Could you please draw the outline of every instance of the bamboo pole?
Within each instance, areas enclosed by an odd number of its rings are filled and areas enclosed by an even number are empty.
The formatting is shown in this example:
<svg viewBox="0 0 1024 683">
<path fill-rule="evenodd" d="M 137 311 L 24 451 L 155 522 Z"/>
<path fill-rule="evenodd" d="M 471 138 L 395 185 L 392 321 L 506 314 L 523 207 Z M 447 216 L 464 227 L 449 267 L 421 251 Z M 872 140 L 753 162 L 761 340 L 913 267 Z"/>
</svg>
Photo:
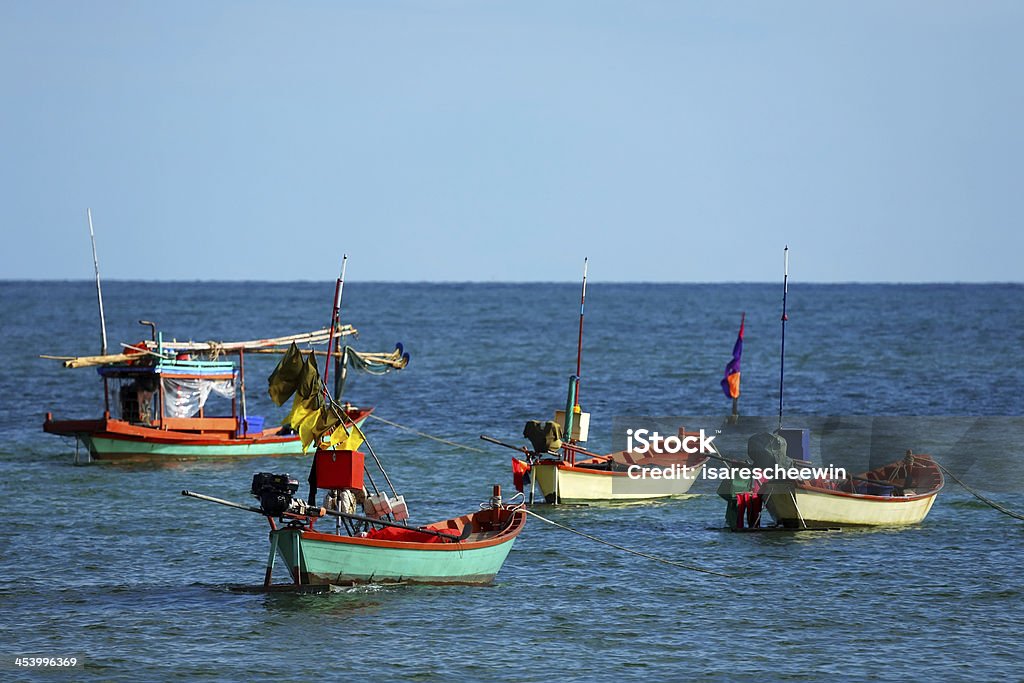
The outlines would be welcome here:
<svg viewBox="0 0 1024 683">
<path fill-rule="evenodd" d="M 91 367 L 102 365 L 123 363 L 132 360 L 138 360 L 140 353 L 130 354 L 110 354 L 98 356 L 87 356 L 77 357 L 40 354 L 38 357 L 42 359 L 63 361 L 63 366 L 69 368 Z M 356 354 L 364 361 L 389 365 L 399 370 L 407 366 L 406 360 L 394 352 L 388 353 L 360 353 L 349 350 Z M 286 353 L 286 349 L 260 348 L 258 349 L 241 349 L 250 354 L 275 354 L 280 355 Z M 317 350 L 308 351 L 318 356 L 328 355 L 327 351 Z M 329 354 L 336 358 L 344 356 L 344 351 Z M 143 351 L 142 353 L 160 357 L 155 352 Z M 129 348 L 139 348 L 125 345 Z"/>
<path fill-rule="evenodd" d="M 63 367 L 70 368 L 91 367 L 101 365 L 114 364 L 126 362 L 133 359 L 139 359 L 140 354 L 134 353 L 132 354 L 112 354 L 97 356 L 91 356 L 72 358 L 63 361 Z M 40 357 L 46 358 L 44 355 Z"/>
<path fill-rule="evenodd" d="M 395 368 L 400 369 L 406 367 L 407 363 L 405 358 L 393 352 L 389 353 L 363 353 L 348 349 L 348 352 L 356 355 L 363 361 L 390 365 Z M 328 354 L 328 351 L 316 350 L 311 350 L 305 353 L 312 353 L 317 356 L 325 356 L 329 355 L 335 358 L 344 358 L 346 350 L 338 351 Z M 246 352 L 252 354 L 274 354 L 281 355 L 287 352 L 285 349 L 258 349 L 254 350 L 247 350 Z"/>
<path fill-rule="evenodd" d="M 219 349 L 223 351 L 235 351 L 239 349 L 250 351 L 257 349 L 289 345 L 293 342 L 297 344 L 327 342 L 332 332 L 329 327 L 311 332 L 267 339 L 237 342 L 181 342 L 177 341 L 165 342 L 166 346 L 177 350 L 188 351 L 198 351 Z M 350 325 L 344 325 L 334 333 L 343 336 L 358 334 L 357 330 Z"/>
<path fill-rule="evenodd" d="M 181 342 L 173 341 L 164 345 L 177 351 L 207 351 L 236 352 L 241 350 L 257 353 L 284 353 L 283 349 L 275 349 L 271 347 L 289 345 L 293 343 L 311 343 L 327 342 L 331 332 L 329 327 L 316 331 L 282 337 L 240 342 Z M 126 362 L 139 354 L 122 354 L 124 353 L 74 357 L 47 355 L 39 355 L 40 358 L 64 361 L 64 366 L 69 368 L 88 367 Z M 154 355 L 155 344 L 148 342 L 137 345 L 121 344 L 125 347 L 143 353 Z M 334 333 L 344 336 L 358 334 L 357 330 L 350 325 L 345 325 Z M 390 362 L 388 354 L 383 354 L 379 357 L 374 354 L 367 354 L 362 357 L 378 362 Z"/>
</svg>

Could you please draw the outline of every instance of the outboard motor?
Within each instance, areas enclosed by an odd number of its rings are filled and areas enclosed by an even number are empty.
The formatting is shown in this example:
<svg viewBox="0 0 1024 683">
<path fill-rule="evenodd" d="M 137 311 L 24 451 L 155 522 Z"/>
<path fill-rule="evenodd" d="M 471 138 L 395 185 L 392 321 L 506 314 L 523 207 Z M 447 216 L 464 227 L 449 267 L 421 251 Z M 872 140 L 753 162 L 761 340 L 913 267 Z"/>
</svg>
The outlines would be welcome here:
<svg viewBox="0 0 1024 683">
<path fill-rule="evenodd" d="M 747 455 L 754 465 L 763 469 L 772 469 L 777 465 L 782 468 L 787 469 L 793 466 L 794 462 L 787 454 L 788 444 L 785 438 L 777 433 L 756 433 L 749 438 L 747 446 Z"/>
<path fill-rule="evenodd" d="M 543 422 L 538 420 L 527 421 L 523 431 L 523 436 L 529 440 L 535 453 L 545 453 L 559 449 L 562 445 L 562 426 L 556 422 L 552 421 Z"/>
<path fill-rule="evenodd" d="M 276 474 L 263 472 L 254 474 L 251 489 L 251 494 L 259 499 L 261 512 L 269 516 L 279 516 L 285 512 L 292 506 L 293 498 L 299 487 L 299 482 L 288 474 Z"/>
</svg>

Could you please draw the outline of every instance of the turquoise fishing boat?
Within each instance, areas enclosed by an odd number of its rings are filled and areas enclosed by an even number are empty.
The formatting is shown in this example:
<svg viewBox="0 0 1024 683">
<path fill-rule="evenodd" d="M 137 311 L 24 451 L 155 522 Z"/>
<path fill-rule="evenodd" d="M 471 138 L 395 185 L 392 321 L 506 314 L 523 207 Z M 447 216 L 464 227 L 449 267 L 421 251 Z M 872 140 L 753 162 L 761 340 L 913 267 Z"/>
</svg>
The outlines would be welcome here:
<svg viewBox="0 0 1024 683">
<path fill-rule="evenodd" d="M 290 351 L 278 364 L 268 383 L 268 393 L 278 406 L 293 398 L 292 416 L 302 424 L 299 429 L 303 442 L 317 445 L 308 476 L 309 492 L 306 500 L 295 497 L 300 483 L 287 474 L 256 473 L 249 492 L 260 501 L 258 508 L 187 491 L 181 494 L 264 515 L 270 526 L 270 549 L 263 588 L 271 591 L 274 566 L 278 557 L 286 564 L 293 586 L 313 586 L 393 583 L 485 584 L 493 581 L 527 520 L 522 502 L 512 505 L 502 501 L 500 487 L 495 485 L 490 500 L 474 512 L 423 526 L 410 526 L 404 496 L 399 496 L 375 451 L 357 425 L 345 417 L 344 406 L 333 397 L 327 386 L 328 363 L 321 378 L 315 356 L 304 358 Z M 367 453 L 390 491 L 381 491 L 367 467 Z M 332 316 L 332 325 L 337 324 L 344 259 Z M 315 504 L 319 491 L 326 491 L 323 507 Z M 327 517 L 334 519 L 334 530 L 325 529 Z"/>
<path fill-rule="evenodd" d="M 491 499 L 475 512 L 420 527 L 408 524 L 404 498 L 368 493 L 362 487 L 362 453 L 347 451 L 318 451 L 316 462 L 320 465 L 319 480 L 334 488 L 326 502 L 333 507 L 317 507 L 295 497 L 299 482 L 286 474 L 259 473 L 254 476 L 251 493 L 261 501 L 257 508 L 185 490 L 182 495 L 264 515 L 270 525 L 270 549 L 262 590 L 274 590 L 289 587 L 411 583 L 480 585 L 491 583 L 500 570 L 527 520 L 523 505 L 502 502 L 500 487 L 495 485 Z M 322 468 L 324 453 L 331 453 L 336 462 L 344 462 L 346 482 L 337 481 L 336 475 Z M 272 584 L 276 560 L 281 559 L 290 576 L 289 584 Z M 363 497 L 365 514 L 356 514 L 354 504 L 358 497 Z M 334 530 L 317 527 L 329 525 L 330 517 L 335 521 Z"/>
<path fill-rule="evenodd" d="M 345 585 L 379 583 L 484 584 L 492 582 L 501 568 L 526 520 L 526 514 L 521 510 L 500 505 L 466 515 L 416 528 L 382 527 L 363 536 L 317 531 L 310 523 L 291 523 L 279 528 L 271 517 L 270 554 L 268 572 L 272 572 L 277 555 L 283 561 L 295 585 Z"/>
</svg>

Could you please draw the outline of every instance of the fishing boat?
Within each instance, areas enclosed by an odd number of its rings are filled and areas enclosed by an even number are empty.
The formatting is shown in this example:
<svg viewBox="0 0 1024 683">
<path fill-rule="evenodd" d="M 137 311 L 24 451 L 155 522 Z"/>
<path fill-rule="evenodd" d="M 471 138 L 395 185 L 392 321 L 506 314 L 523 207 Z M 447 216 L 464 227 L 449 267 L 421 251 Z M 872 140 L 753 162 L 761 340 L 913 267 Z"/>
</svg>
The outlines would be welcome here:
<svg viewBox="0 0 1024 683">
<path fill-rule="evenodd" d="M 94 462 L 153 463 L 208 459 L 230 459 L 253 456 L 301 455 L 310 445 L 310 439 L 303 440 L 295 408 L 280 425 L 267 426 L 264 416 L 249 413 L 246 400 L 245 360 L 254 354 L 283 353 L 300 372 L 302 363 L 298 344 L 309 348 L 310 359 L 318 354 L 334 359 L 336 396 L 341 394 L 348 366 L 372 374 L 382 374 L 405 367 L 410 359 L 400 343 L 390 353 L 362 353 L 342 343 L 343 339 L 358 332 L 350 325 L 340 323 L 339 314 L 345 267 L 343 259 L 342 275 L 337 281 L 334 314 L 330 327 L 300 334 L 242 342 L 202 342 L 167 340 L 152 321 L 138 321 L 151 329 L 151 339 L 124 345 L 123 353 L 107 354 L 101 295 L 98 285 L 103 343 L 101 355 L 76 357 L 41 356 L 62 361 L 66 368 L 95 368 L 103 382 L 104 413 L 97 419 L 57 419 L 48 411 L 43 426 L 44 432 L 76 438 L 75 464 Z M 346 423 L 361 426 L 374 409 L 343 404 L 340 417 Z M 221 404 L 219 410 L 210 411 L 209 399 Z M 331 363 L 326 362 L 324 377 L 326 381 Z M 312 347 L 326 344 L 328 350 L 316 350 Z"/>
<path fill-rule="evenodd" d="M 330 442 L 318 448 L 311 463 L 308 501 L 295 497 L 300 483 L 288 474 L 256 473 L 249 492 L 260 501 L 257 508 L 185 490 L 181 494 L 264 515 L 270 526 L 270 548 L 263 589 L 272 590 L 273 571 L 278 557 L 285 563 L 293 586 L 346 585 L 373 583 L 427 583 L 484 584 L 493 581 L 527 520 L 523 506 L 502 501 L 500 486 L 495 486 L 490 500 L 474 512 L 422 526 L 408 524 L 409 512 L 403 496 L 399 496 L 372 447 L 358 428 L 340 421 Z M 391 491 L 382 491 L 370 474 L 366 456 L 367 452 Z M 325 390 L 326 400 L 318 410 L 332 412 L 340 419 L 340 407 Z M 326 490 L 323 507 L 315 505 L 318 491 Z M 334 529 L 324 528 L 333 516 Z M 356 450 L 365 444 L 366 453 Z"/>
<path fill-rule="evenodd" d="M 838 480 L 774 480 L 763 483 L 757 493 L 776 523 L 788 528 L 798 529 L 855 526 L 893 526 L 917 524 L 925 519 L 944 484 L 943 472 L 929 455 L 916 455 L 909 452 L 905 458 L 858 475 Z"/>
<path fill-rule="evenodd" d="M 576 373 L 570 376 L 565 410 L 555 410 L 554 420 L 543 422 L 534 420 L 526 424 L 522 435 L 531 442 L 532 448 L 518 447 L 483 435 L 483 440 L 523 452 L 525 459 L 512 458 L 513 479 L 517 489 L 523 492 L 526 480 L 530 482 L 530 503 L 535 502 L 535 488 L 539 487 L 544 501 L 553 504 L 588 504 L 608 502 L 630 502 L 659 499 L 687 494 L 709 457 L 705 453 L 651 448 L 642 453 L 631 451 L 621 451 L 605 454 L 594 453 L 581 447 L 589 438 L 590 414 L 582 410 L 579 399 L 582 362 L 582 346 L 588 260 L 584 259 L 578 337 Z M 678 438 L 697 437 L 680 428 Z"/>
<path fill-rule="evenodd" d="M 262 499 L 259 507 L 248 506 L 189 491 L 181 491 L 183 495 L 265 515 L 270 527 L 270 551 L 264 577 L 263 589 L 273 590 L 273 574 L 276 562 L 279 558 L 288 570 L 291 587 L 308 586 L 411 583 L 444 584 L 487 584 L 493 582 L 527 520 L 521 505 L 502 503 L 500 487 L 495 486 L 491 499 L 476 512 L 421 526 L 414 526 L 387 514 L 371 517 L 326 507 L 315 507 L 293 498 L 298 482 L 287 475 L 261 473 L 254 476 L 253 492 Z M 318 523 L 327 527 L 331 518 L 337 521 L 334 529 L 317 528 Z"/>
<path fill-rule="evenodd" d="M 674 453 L 653 449 L 643 454 L 629 451 L 619 451 L 604 455 L 591 453 L 571 444 L 564 444 L 560 454 L 554 458 L 548 453 L 539 454 L 534 451 L 519 468 L 530 476 L 547 503 L 586 504 L 605 502 L 627 502 L 660 499 L 687 494 L 709 457 L 699 453 Z M 699 436 L 680 428 L 679 438 Z"/>
<path fill-rule="evenodd" d="M 308 476 L 309 494 L 306 500 L 296 498 L 299 482 L 286 474 L 256 473 L 249 492 L 261 502 L 257 508 L 185 490 L 181 494 L 264 515 L 270 524 L 270 551 L 263 587 L 270 591 L 275 560 L 279 555 L 288 568 L 293 586 L 375 583 L 450 583 L 479 584 L 491 582 L 502 566 L 526 519 L 522 506 L 502 502 L 500 487 L 495 486 L 490 500 L 477 511 L 424 526 L 410 526 L 408 508 L 358 424 L 346 416 L 346 407 L 332 395 L 327 381 L 331 363 L 325 360 L 322 380 L 315 354 L 302 359 L 297 353 L 285 353 L 268 382 L 268 393 L 278 406 L 294 396 L 291 416 L 297 424 L 303 446 L 317 445 Z M 336 289 L 330 331 L 338 325 L 346 255 Z M 367 452 L 391 493 L 379 489 L 367 466 Z M 327 517 L 334 517 L 335 531 L 316 526 Z M 320 490 L 327 491 L 322 506 L 315 505 Z M 396 349 L 399 358 L 405 362 L 409 359 Z"/>
<path fill-rule="evenodd" d="M 843 469 L 841 476 L 826 475 L 826 469 L 810 467 L 809 429 L 783 429 L 785 349 L 789 261 L 787 244 L 784 253 L 778 428 L 775 432 L 754 434 L 747 442 L 747 456 L 751 462 L 729 461 L 732 466 L 748 467 L 750 475 L 723 480 L 717 492 L 727 502 L 726 523 L 732 530 L 756 530 L 761 528 L 761 511 L 766 508 L 778 527 L 793 529 L 841 528 L 847 526 L 896 526 L 917 524 L 926 517 L 944 483 L 941 468 L 929 455 L 914 455 L 909 449 L 904 459 L 850 477 Z M 726 378 L 722 384 L 726 390 L 731 369 L 735 368 L 738 397 L 739 366 L 743 329 L 741 321 L 740 334 L 734 350 L 734 360 L 726 368 Z"/>
<path fill-rule="evenodd" d="M 314 518 L 303 519 L 293 518 L 285 526 L 278 526 L 271 517 L 271 552 L 281 557 L 295 585 L 347 585 L 373 583 L 485 584 L 492 582 L 502 566 L 526 520 L 525 512 L 501 505 L 417 528 L 381 527 L 362 536 L 319 531 L 313 528 Z"/>
<path fill-rule="evenodd" d="M 325 344 L 331 336 L 331 329 L 322 329 L 308 333 L 247 342 L 206 343 L 165 341 L 159 332 L 154 339 L 127 346 L 126 353 L 63 359 L 68 368 L 95 367 L 103 382 L 104 412 L 96 419 L 56 419 L 48 412 L 42 429 L 51 434 L 74 437 L 83 450 L 76 453 L 76 462 L 165 462 L 202 459 L 295 455 L 303 452 L 299 434 L 290 426 L 266 425 L 264 417 L 246 411 L 245 386 L 245 358 L 252 353 L 281 352 L 285 346 Z M 407 358 L 400 347 L 390 354 L 360 354 L 346 347 L 341 353 L 379 369 L 403 368 Z M 362 425 L 373 409 L 347 405 L 345 409 L 347 421 Z M 211 414 L 206 402 L 219 396 L 223 414 Z M 335 331 L 340 338 L 354 333 L 355 329 L 347 325 Z"/>
</svg>

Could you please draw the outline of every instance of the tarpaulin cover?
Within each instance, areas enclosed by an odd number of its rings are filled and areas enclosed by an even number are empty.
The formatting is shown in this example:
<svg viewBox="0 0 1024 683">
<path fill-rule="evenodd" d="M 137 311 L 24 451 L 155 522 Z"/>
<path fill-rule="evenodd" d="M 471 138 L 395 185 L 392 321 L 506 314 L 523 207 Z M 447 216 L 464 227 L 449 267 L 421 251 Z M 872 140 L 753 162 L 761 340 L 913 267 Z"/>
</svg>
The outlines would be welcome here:
<svg viewBox="0 0 1024 683">
<path fill-rule="evenodd" d="M 438 536 L 417 531 L 413 529 L 406 529 L 394 527 L 385 527 L 368 532 L 367 537 L 377 540 L 384 540 L 421 543 L 442 543 L 447 541 Z M 457 539 L 459 535 L 459 531 L 444 529 L 437 532 L 452 536 L 453 539 Z"/>
<path fill-rule="evenodd" d="M 787 442 L 783 437 L 775 433 L 762 432 L 755 434 L 748 439 L 747 452 L 748 458 L 758 467 L 765 469 L 774 468 L 776 464 L 787 469 L 792 466 L 793 460 L 787 456 Z"/>
<path fill-rule="evenodd" d="M 556 450 L 561 447 L 562 429 L 561 425 L 553 421 L 548 421 L 544 422 L 536 420 L 531 420 L 526 423 L 523 432 L 523 436 L 527 438 L 531 443 L 535 452 L 544 453 L 552 450 Z"/>
<path fill-rule="evenodd" d="M 184 379 L 169 377 L 162 378 L 164 393 L 164 414 L 169 417 L 180 418 L 187 418 L 195 416 L 206 403 L 210 393 L 215 393 L 220 396 L 229 399 L 235 396 L 235 380 Z"/>
</svg>

